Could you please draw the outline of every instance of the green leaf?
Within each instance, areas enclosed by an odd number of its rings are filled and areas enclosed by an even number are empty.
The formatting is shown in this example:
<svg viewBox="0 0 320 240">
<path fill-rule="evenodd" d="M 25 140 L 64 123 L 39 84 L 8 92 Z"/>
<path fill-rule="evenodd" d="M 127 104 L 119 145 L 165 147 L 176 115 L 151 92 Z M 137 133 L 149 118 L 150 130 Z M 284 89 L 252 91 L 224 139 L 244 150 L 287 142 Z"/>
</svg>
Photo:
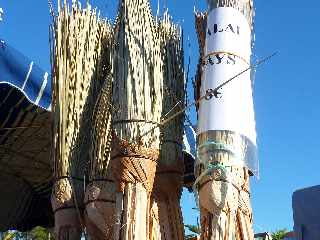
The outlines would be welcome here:
<svg viewBox="0 0 320 240">
<path fill-rule="evenodd" d="M 11 232 L 6 232 L 3 237 L 3 240 L 14 240 L 15 234 Z"/>
<path fill-rule="evenodd" d="M 288 232 L 287 229 L 280 229 L 282 230 L 278 230 L 272 233 L 272 235 L 271 235 L 273 240 L 283 240 L 286 236 Z"/>
</svg>

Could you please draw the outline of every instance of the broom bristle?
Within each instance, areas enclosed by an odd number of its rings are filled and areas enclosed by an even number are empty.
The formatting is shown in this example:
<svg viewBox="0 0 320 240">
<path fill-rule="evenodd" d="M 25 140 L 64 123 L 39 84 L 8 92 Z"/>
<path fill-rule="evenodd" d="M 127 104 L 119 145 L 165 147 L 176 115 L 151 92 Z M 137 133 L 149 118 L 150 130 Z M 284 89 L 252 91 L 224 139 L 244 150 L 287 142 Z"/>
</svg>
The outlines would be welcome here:
<svg viewBox="0 0 320 240">
<path fill-rule="evenodd" d="M 114 56 L 114 75 L 113 102 L 120 111 L 116 112 L 114 116 L 114 128 L 118 137 L 131 143 L 136 143 L 140 135 L 152 128 L 155 124 L 160 122 L 162 111 L 162 87 L 163 85 L 161 75 L 162 62 L 158 60 L 161 56 L 159 43 L 154 20 L 152 16 L 148 1 L 143 1 L 122 1 L 116 23 L 115 40 L 119 45 L 115 47 Z M 141 140 L 144 147 L 159 148 L 160 138 L 160 130 L 157 128 Z M 141 24 L 137 24 L 140 20 Z M 136 11 L 140 12 L 137 15 Z"/>
<path fill-rule="evenodd" d="M 174 25 L 171 21 L 170 17 L 167 12 L 164 15 L 163 19 L 160 20 L 158 28 L 161 50 L 163 66 L 162 70 L 163 86 L 163 90 L 164 94 L 163 99 L 163 106 L 162 115 L 165 119 L 184 107 L 185 87 L 183 52 L 181 41 L 181 29 L 178 25 Z M 184 115 L 182 113 L 181 115 L 162 127 L 162 134 L 161 157 L 160 159 L 161 163 L 171 166 L 177 163 L 178 158 L 181 158 L 182 150 L 182 144 L 184 119 Z"/>
<path fill-rule="evenodd" d="M 88 5 L 83 9 L 73 0 L 71 8 L 65 1 L 62 8 L 59 1 L 58 14 L 51 28 L 51 38 L 52 43 L 51 52 L 53 84 L 53 102 L 52 107 L 54 115 L 53 137 L 54 139 L 54 158 L 55 166 L 54 171 L 56 177 L 76 174 L 77 169 L 83 168 L 84 162 L 88 161 L 88 148 L 82 148 L 83 144 L 87 143 L 91 140 L 88 136 L 92 111 L 96 98 L 97 85 L 101 84 L 98 78 L 99 67 L 101 67 L 99 63 L 103 49 L 103 42 L 111 32 L 110 24 L 103 20 L 99 19 L 97 12 Z"/>
<path fill-rule="evenodd" d="M 107 75 L 106 81 L 102 87 L 100 95 L 96 105 L 93 119 L 92 140 L 91 163 L 90 176 L 90 180 L 97 179 L 101 179 L 105 178 L 109 174 L 108 169 L 110 158 L 111 147 L 112 133 L 112 107 L 111 103 L 112 95 L 112 82 L 111 75 L 110 71 Z"/>
</svg>

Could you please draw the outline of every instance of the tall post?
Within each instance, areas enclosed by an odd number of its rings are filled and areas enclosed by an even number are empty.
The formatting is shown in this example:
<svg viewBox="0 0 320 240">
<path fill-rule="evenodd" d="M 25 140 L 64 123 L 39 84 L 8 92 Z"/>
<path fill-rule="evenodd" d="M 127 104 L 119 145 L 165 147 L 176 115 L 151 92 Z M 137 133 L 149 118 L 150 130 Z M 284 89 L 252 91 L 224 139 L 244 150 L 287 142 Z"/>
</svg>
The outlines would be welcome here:
<svg viewBox="0 0 320 240">
<path fill-rule="evenodd" d="M 199 197 L 199 204 L 201 216 L 201 239 L 206 240 L 222 239 L 254 240 L 252 224 L 252 211 L 250 201 L 249 176 L 258 173 L 256 149 L 256 135 L 250 71 L 247 71 L 223 87 L 213 99 L 205 99 L 198 104 L 198 154 L 195 172 L 197 177 L 195 187 Z M 199 40 L 201 60 L 198 64 L 196 98 L 206 95 L 208 89 L 213 89 L 250 66 L 253 18 L 253 0 L 208 0 L 208 12 L 196 14 L 196 24 Z"/>
</svg>

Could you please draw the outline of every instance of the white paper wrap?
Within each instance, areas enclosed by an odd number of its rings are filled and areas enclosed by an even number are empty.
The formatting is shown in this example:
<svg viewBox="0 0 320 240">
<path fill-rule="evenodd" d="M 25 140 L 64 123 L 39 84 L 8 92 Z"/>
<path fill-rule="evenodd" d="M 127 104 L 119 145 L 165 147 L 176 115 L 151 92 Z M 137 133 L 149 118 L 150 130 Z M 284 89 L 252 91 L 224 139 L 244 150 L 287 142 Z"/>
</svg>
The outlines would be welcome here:
<svg viewBox="0 0 320 240">
<path fill-rule="evenodd" d="M 245 69 L 249 67 L 251 52 L 251 32 L 250 27 L 245 17 L 238 11 L 232 8 L 224 7 L 213 9 L 208 16 L 205 56 L 203 60 L 203 73 L 201 87 L 201 96 L 205 95 L 207 89 L 213 89 Z M 248 71 L 232 81 L 219 90 L 221 93 L 221 98 L 212 98 L 210 101 L 204 100 L 200 102 L 199 113 L 199 117 L 198 134 L 204 133 L 211 130 L 226 130 L 235 132 L 246 137 L 256 146 L 256 136 L 254 110 L 252 92 L 252 86 L 250 78 L 250 71 Z"/>
<path fill-rule="evenodd" d="M 243 14 L 237 10 L 233 8 L 229 7 L 222 7 L 213 9 L 209 12 L 207 20 L 207 26 L 206 43 L 205 56 L 213 52 L 219 52 L 223 51 L 225 52 L 232 53 L 242 58 L 248 63 L 250 62 L 251 52 L 251 29 L 249 24 L 247 20 Z"/>
</svg>

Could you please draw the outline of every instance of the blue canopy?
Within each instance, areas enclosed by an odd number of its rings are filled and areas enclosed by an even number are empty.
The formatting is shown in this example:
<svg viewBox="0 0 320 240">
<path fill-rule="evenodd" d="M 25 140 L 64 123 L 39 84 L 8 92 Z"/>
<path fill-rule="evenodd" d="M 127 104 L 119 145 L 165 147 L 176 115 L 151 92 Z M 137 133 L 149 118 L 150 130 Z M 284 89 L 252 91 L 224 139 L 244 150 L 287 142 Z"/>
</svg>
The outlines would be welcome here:
<svg viewBox="0 0 320 240">
<path fill-rule="evenodd" d="M 42 70 L 35 64 L 18 51 L 7 44 L 4 40 L 0 40 L 0 152 L 0 182 L 1 196 L 6 196 L 0 198 L 0 230 L 14 229 L 27 230 L 35 226 L 40 225 L 48 226 L 52 224 L 52 216 L 51 212 L 50 199 L 52 183 L 52 168 L 50 159 L 51 141 L 51 127 L 52 117 L 50 112 L 51 98 L 51 81 L 48 73 Z"/>
<path fill-rule="evenodd" d="M 3 40 L 0 40 L 0 83 L 5 83 L 10 85 L 16 88 L 23 93 L 28 100 L 33 104 L 50 111 L 51 101 L 51 82 L 49 74 L 43 70 L 18 51 L 13 48 L 9 45 Z"/>
</svg>

